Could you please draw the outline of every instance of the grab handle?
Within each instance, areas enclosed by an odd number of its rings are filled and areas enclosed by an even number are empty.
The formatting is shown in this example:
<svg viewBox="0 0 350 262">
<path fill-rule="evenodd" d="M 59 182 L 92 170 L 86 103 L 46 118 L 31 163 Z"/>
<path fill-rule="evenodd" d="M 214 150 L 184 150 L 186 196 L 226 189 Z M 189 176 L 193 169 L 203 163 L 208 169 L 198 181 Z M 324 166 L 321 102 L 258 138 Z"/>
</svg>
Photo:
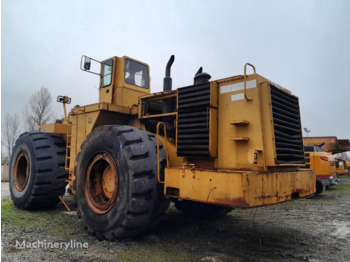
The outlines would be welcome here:
<svg viewBox="0 0 350 262">
<path fill-rule="evenodd" d="M 167 144 L 166 126 L 165 125 L 163 122 L 159 122 L 157 125 L 156 129 L 157 133 L 157 172 L 158 182 L 162 184 L 164 184 L 164 181 L 161 181 L 160 176 L 160 169 L 159 145 L 159 130 L 160 126 L 162 126 L 164 131 L 165 145 L 166 157 L 167 163 L 167 167 L 169 166 Z"/>
<path fill-rule="evenodd" d="M 256 70 L 254 66 L 252 64 L 248 63 L 246 63 L 244 67 L 244 96 L 247 102 L 248 101 L 252 101 L 252 98 L 248 98 L 246 92 L 246 69 L 247 65 L 251 66 L 253 68 L 254 72 L 254 74 L 256 74 Z"/>
</svg>

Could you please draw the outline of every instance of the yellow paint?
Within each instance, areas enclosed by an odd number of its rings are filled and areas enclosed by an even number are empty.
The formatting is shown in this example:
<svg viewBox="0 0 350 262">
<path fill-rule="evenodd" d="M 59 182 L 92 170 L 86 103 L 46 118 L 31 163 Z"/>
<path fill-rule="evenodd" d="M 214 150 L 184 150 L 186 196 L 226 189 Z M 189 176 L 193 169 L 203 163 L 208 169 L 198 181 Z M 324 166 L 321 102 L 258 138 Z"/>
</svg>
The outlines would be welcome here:
<svg viewBox="0 0 350 262">
<path fill-rule="evenodd" d="M 274 173 L 270 172 L 266 173 L 261 173 L 244 171 L 224 170 L 203 170 L 187 167 L 182 168 L 166 168 L 165 173 L 165 184 L 164 193 L 170 197 L 175 197 L 180 199 L 197 201 L 207 203 L 225 205 L 235 207 L 250 207 L 273 204 L 291 200 L 292 196 L 304 197 L 310 195 L 315 192 L 315 186 L 316 180 L 314 172 L 309 171 L 283 172 Z M 174 195 L 173 191 L 178 192 L 178 195 Z"/>
<path fill-rule="evenodd" d="M 70 130 L 68 125 L 67 124 L 57 123 L 52 123 L 50 124 L 41 125 L 40 128 L 41 129 L 52 133 L 63 134 L 70 134 Z"/>
<path fill-rule="evenodd" d="M 182 166 L 184 160 L 183 157 L 178 157 L 176 151 L 177 153 L 176 145 L 170 141 L 168 139 L 167 144 L 167 151 L 169 158 L 169 166 L 172 167 L 178 167 Z M 164 137 L 160 136 L 159 139 L 162 143 L 163 145 L 165 144 L 165 140 Z"/>
<path fill-rule="evenodd" d="M 321 177 L 322 176 L 328 176 L 332 175 L 336 173 L 335 159 L 333 155 L 327 152 L 305 152 L 305 156 L 306 164 L 310 167 L 306 168 L 315 171 L 316 175 L 317 176 Z"/>
<path fill-rule="evenodd" d="M 257 74 L 247 76 L 247 81 L 256 81 L 256 87 L 246 89 L 247 96 L 253 100 L 248 101 L 243 98 L 235 100 L 239 95 L 243 95 L 243 90 L 221 93 L 219 95 L 218 126 L 218 168 L 231 169 L 242 169 L 262 172 L 267 171 L 269 167 L 280 166 L 284 166 L 275 162 L 276 156 L 275 150 L 273 120 L 271 108 L 270 87 L 270 81 Z M 231 85 L 239 84 L 243 82 L 243 76 L 238 76 L 217 81 L 221 90 Z M 247 156 L 248 151 L 257 151 L 259 157 L 254 165 L 251 164 Z"/>
</svg>

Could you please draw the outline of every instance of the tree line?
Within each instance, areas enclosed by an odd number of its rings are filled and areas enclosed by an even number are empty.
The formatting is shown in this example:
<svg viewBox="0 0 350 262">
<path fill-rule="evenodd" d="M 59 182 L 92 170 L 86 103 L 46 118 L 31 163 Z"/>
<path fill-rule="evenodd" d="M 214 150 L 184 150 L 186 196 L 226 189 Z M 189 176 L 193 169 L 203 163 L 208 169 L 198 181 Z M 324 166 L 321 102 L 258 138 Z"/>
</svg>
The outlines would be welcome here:
<svg viewBox="0 0 350 262">
<path fill-rule="evenodd" d="M 54 115 L 52 111 L 52 98 L 51 94 L 47 88 L 43 87 L 33 93 L 30 98 L 27 104 L 23 108 L 21 117 L 16 113 L 12 114 L 10 113 L 6 113 L 2 122 L 1 133 L 1 142 L 2 146 L 5 151 L 2 155 L 2 163 L 7 164 L 12 154 L 13 148 L 18 137 L 22 132 L 29 131 L 40 131 L 39 126 L 45 124 L 54 120 Z"/>
</svg>

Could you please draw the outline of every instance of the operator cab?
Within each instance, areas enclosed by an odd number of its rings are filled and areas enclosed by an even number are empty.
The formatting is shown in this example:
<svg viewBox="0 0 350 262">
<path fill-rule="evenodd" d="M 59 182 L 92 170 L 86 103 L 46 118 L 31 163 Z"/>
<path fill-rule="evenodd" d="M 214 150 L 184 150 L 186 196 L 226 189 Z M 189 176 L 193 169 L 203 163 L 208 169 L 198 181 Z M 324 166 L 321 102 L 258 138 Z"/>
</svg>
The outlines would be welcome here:
<svg viewBox="0 0 350 262">
<path fill-rule="evenodd" d="M 304 152 L 324 152 L 324 149 L 322 147 L 318 146 L 308 145 L 304 145 Z"/>
<path fill-rule="evenodd" d="M 150 94 L 150 87 L 149 66 L 142 62 L 126 56 L 120 57 L 113 57 L 100 62 L 89 57 L 83 56 L 82 58 L 81 69 L 83 70 L 100 76 L 99 97 L 99 102 L 104 102 L 130 108 L 138 104 L 138 97 Z M 91 71 L 91 64 L 92 62 L 100 64 L 100 71 L 99 73 Z"/>
</svg>

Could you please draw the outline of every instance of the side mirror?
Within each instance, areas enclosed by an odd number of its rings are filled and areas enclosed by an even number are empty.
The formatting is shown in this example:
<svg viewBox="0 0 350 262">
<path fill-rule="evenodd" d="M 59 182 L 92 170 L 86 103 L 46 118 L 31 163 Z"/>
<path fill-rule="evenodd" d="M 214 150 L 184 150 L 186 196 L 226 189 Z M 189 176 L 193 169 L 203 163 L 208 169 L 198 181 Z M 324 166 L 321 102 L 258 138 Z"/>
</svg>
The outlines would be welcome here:
<svg viewBox="0 0 350 262">
<path fill-rule="evenodd" d="M 91 64 L 91 58 L 84 56 L 84 70 L 90 70 Z"/>
<path fill-rule="evenodd" d="M 91 65 L 93 60 L 95 65 L 95 63 L 97 63 L 101 64 L 101 62 L 90 57 L 84 55 L 81 57 L 80 68 L 81 70 L 98 75 L 101 75 L 98 73 L 92 71 L 96 71 L 96 67 L 94 64 L 91 72 L 90 69 L 91 71 Z"/>
</svg>

